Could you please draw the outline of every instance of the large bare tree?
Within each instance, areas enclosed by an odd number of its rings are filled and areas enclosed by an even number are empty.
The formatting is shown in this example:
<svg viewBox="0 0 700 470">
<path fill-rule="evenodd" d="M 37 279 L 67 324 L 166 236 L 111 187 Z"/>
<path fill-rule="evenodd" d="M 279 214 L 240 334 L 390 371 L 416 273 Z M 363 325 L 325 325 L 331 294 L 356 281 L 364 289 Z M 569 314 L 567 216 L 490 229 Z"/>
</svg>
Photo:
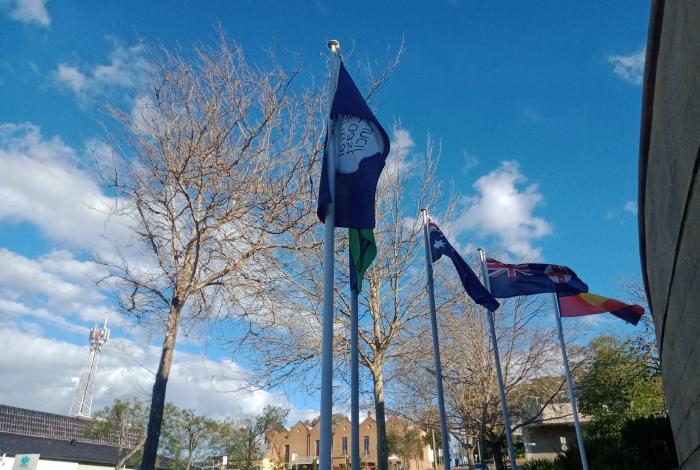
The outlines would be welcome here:
<svg viewBox="0 0 700 470">
<path fill-rule="evenodd" d="M 144 454 L 140 469 L 154 469 L 165 401 L 166 388 L 179 330 L 199 322 L 241 315 L 258 315 L 272 300 L 284 249 L 300 247 L 285 235 L 291 231 L 304 232 L 303 222 L 308 221 L 309 175 L 317 166 L 321 134 L 318 126 L 321 94 L 295 85 L 299 69 L 287 73 L 271 56 L 267 68 L 250 65 L 239 47 L 229 47 L 223 38 L 218 47 L 172 52 L 162 49 L 152 54 L 154 65 L 148 81 L 149 87 L 129 113 L 109 108 L 122 130 L 113 141 L 120 157 L 113 181 L 116 192 L 115 212 L 128 222 L 133 233 L 133 245 L 98 258 L 109 270 L 107 281 L 120 291 L 120 307 L 139 321 L 158 327 L 164 333 L 161 356 L 154 382 Z"/>
<path fill-rule="evenodd" d="M 437 206 L 441 188 L 433 176 L 437 164 L 430 137 L 424 152 L 418 157 L 409 153 L 410 140 L 405 130 L 395 129 L 391 155 L 378 184 L 376 210 L 377 225 L 375 230 L 377 257 L 368 271 L 359 300 L 360 328 L 360 361 L 371 384 L 370 394 L 373 399 L 377 424 L 378 450 L 378 467 L 383 470 L 388 466 L 385 420 L 386 369 L 405 354 L 408 338 L 420 335 L 425 322 L 420 321 L 427 313 L 424 271 L 414 267 L 424 264 L 422 227 L 419 213 L 420 207 Z M 249 342 L 258 360 L 259 374 L 270 383 L 294 383 L 314 389 L 318 386 L 317 368 L 321 352 L 322 252 L 319 244 L 316 248 L 297 251 L 288 263 L 287 306 L 268 318 L 269 324 L 260 324 Z M 348 382 L 350 305 L 346 232 L 339 230 L 337 236 L 335 303 L 335 356 L 336 375 Z M 323 234 L 317 231 L 304 233 L 300 238 L 304 246 L 312 246 Z M 335 388 L 336 397 L 341 397 L 348 389 Z"/>
<path fill-rule="evenodd" d="M 487 443 L 496 458 L 498 468 L 503 468 L 502 448 L 504 441 L 504 431 L 491 342 L 485 311 L 466 297 L 458 283 L 450 282 L 446 270 L 438 270 L 438 275 L 445 277 L 441 283 L 449 292 L 438 310 L 440 329 L 440 343 L 443 362 L 443 379 L 449 427 L 452 433 L 468 448 L 479 441 Z M 496 329 L 510 415 L 514 429 L 530 424 L 540 417 L 543 408 L 554 401 L 565 385 L 564 379 L 560 374 L 561 360 L 554 330 L 551 326 L 551 306 L 539 297 L 519 297 L 502 301 L 502 307 L 495 314 Z M 422 343 L 412 348 L 412 354 L 403 364 L 404 368 L 396 377 L 401 386 L 402 412 L 433 427 L 437 427 L 434 405 L 434 371 L 431 346 L 428 339 L 422 339 Z M 444 266 L 449 271 L 452 266 Z"/>
</svg>

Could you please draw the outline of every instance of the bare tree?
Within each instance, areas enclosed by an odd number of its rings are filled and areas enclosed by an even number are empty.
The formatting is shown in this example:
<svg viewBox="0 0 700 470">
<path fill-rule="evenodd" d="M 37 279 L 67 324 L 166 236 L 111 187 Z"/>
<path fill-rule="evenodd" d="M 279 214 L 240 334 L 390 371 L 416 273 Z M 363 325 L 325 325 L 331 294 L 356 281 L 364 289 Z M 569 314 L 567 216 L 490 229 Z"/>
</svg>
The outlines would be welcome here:
<svg viewBox="0 0 700 470">
<path fill-rule="evenodd" d="M 376 211 L 377 225 L 375 231 L 378 253 L 368 272 L 360 298 L 360 361 L 370 378 L 377 425 L 378 449 L 378 465 L 381 470 L 386 470 L 388 463 L 386 440 L 385 369 L 404 355 L 407 338 L 420 334 L 424 323 L 419 320 L 427 314 L 424 272 L 413 268 L 423 262 L 423 238 L 419 209 L 426 206 L 437 207 L 441 189 L 434 177 L 436 165 L 432 141 L 429 137 L 426 149 L 421 158 L 411 158 L 407 148 L 401 148 L 400 139 L 395 142 L 378 186 Z M 269 325 L 262 325 L 249 342 L 259 359 L 259 373 L 273 383 L 293 381 L 313 388 L 317 386 L 317 366 L 320 358 L 322 283 L 322 250 L 318 249 L 300 250 L 289 264 L 287 308 L 278 312 Z M 336 262 L 336 288 L 335 366 L 337 374 L 348 381 L 350 305 L 346 235 L 339 232 Z M 321 232 L 309 232 L 301 239 L 309 238 L 302 244 L 310 246 L 321 236 Z"/>
<path fill-rule="evenodd" d="M 290 231 L 304 231 L 308 207 L 310 171 L 317 166 L 320 137 L 318 113 L 321 95 L 313 90 L 291 92 L 299 71 L 285 72 L 272 55 L 268 70 L 248 64 L 240 47 L 229 48 L 223 38 L 219 47 L 185 53 L 161 50 L 156 57 L 147 92 L 129 113 L 110 108 L 112 116 L 120 123 L 126 137 L 115 140 L 121 158 L 113 182 L 117 193 L 115 213 L 127 220 L 133 233 L 134 246 L 97 259 L 110 270 L 106 280 L 120 291 L 120 307 L 139 321 L 159 327 L 164 333 L 162 352 L 154 383 L 147 435 L 141 469 L 154 469 L 165 400 L 165 394 L 178 333 L 182 327 L 236 315 L 255 315 L 266 310 L 280 273 L 277 267 L 285 249 L 299 249 L 285 234 Z"/>
<path fill-rule="evenodd" d="M 445 299 L 439 311 L 441 353 L 443 360 L 443 379 L 449 427 L 465 446 L 473 446 L 477 439 L 489 443 L 499 468 L 502 468 L 504 432 L 491 343 L 484 310 L 467 298 L 459 284 L 452 283 L 446 276 L 440 283 L 455 295 L 450 301 Z M 564 378 L 559 375 L 561 361 L 554 331 L 547 326 L 549 322 L 540 316 L 549 314 L 539 297 L 520 297 L 503 301 L 502 306 L 495 314 L 496 327 L 510 415 L 515 430 L 537 420 L 544 407 L 553 401 L 564 386 Z M 417 420 L 436 420 L 438 416 L 434 412 L 434 372 L 431 346 L 428 339 L 423 339 L 423 343 L 412 348 L 412 357 L 404 362 L 404 368 L 396 376 L 402 387 L 402 411 Z M 428 424 L 435 427 L 438 423 Z"/>
</svg>

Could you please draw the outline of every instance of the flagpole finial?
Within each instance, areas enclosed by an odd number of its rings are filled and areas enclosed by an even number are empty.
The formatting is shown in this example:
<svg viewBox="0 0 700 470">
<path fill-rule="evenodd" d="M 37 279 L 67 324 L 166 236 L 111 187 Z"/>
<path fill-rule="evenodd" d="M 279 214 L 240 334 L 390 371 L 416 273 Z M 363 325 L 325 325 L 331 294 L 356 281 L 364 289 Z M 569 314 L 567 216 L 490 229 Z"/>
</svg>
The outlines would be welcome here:
<svg viewBox="0 0 700 470">
<path fill-rule="evenodd" d="M 332 39 L 328 41 L 327 45 L 330 50 L 335 53 L 339 53 L 340 49 L 340 44 L 338 40 Z"/>
</svg>

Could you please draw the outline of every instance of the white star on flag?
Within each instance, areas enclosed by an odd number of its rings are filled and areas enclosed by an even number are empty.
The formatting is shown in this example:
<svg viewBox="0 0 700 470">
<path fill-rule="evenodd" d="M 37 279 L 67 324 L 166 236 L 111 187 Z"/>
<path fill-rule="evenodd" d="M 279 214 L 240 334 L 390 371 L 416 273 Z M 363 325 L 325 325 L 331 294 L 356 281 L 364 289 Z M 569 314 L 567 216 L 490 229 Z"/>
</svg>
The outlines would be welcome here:
<svg viewBox="0 0 700 470">
<path fill-rule="evenodd" d="M 444 241 L 442 240 L 436 240 L 434 243 L 434 247 L 437 251 L 438 250 L 444 247 L 445 245 Z"/>
</svg>

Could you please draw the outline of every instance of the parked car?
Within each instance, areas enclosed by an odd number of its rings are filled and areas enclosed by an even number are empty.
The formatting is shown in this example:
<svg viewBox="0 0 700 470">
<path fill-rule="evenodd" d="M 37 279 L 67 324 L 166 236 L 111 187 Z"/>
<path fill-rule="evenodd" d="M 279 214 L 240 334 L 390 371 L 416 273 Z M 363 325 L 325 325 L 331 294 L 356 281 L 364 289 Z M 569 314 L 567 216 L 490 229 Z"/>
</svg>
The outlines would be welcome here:
<svg viewBox="0 0 700 470">
<path fill-rule="evenodd" d="M 485 463 L 476 463 L 474 469 L 477 470 L 489 470 L 489 468 L 487 464 Z"/>
</svg>

